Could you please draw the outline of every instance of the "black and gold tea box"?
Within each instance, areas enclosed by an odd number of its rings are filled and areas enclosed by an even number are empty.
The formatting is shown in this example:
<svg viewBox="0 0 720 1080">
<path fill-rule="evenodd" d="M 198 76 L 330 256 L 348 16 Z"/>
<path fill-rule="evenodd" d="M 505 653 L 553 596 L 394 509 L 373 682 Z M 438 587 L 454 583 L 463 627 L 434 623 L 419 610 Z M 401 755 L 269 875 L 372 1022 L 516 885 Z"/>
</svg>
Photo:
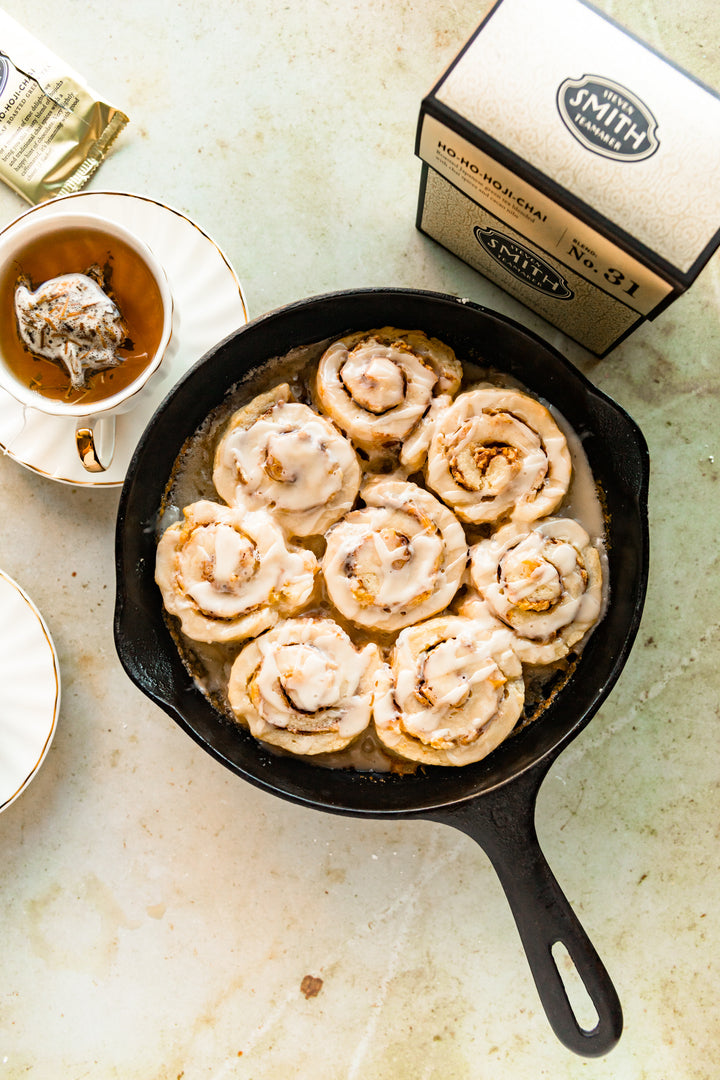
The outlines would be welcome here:
<svg viewBox="0 0 720 1080">
<path fill-rule="evenodd" d="M 604 356 L 647 319 L 653 319 L 690 286 L 720 243 L 720 96 L 581 0 L 499 0 L 421 105 L 415 148 L 422 165 L 417 227 L 594 354 Z"/>
</svg>

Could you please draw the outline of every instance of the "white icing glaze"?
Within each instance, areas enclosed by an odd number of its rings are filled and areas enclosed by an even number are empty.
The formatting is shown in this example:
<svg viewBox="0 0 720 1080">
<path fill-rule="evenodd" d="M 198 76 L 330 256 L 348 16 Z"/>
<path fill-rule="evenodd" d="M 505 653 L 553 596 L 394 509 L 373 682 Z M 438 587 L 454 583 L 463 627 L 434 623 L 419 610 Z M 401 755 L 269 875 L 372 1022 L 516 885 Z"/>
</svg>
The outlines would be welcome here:
<svg viewBox="0 0 720 1080">
<path fill-rule="evenodd" d="M 470 574 L 473 584 L 494 615 L 514 630 L 517 636 L 516 648 L 522 660 L 529 663 L 548 663 L 567 654 L 570 648 L 582 638 L 598 619 L 602 604 L 602 573 L 598 551 L 581 525 L 570 518 L 550 518 L 529 527 L 520 523 L 511 523 L 471 548 Z"/>
<path fill-rule="evenodd" d="M 540 402 L 519 391 L 486 386 L 462 393 L 436 420 L 427 459 L 426 478 L 429 487 L 451 506 L 462 520 L 471 523 L 493 523 L 506 519 L 532 521 L 551 513 L 559 504 L 567 491 L 571 476 L 571 460 L 566 440 L 549 411 Z"/>
<path fill-rule="evenodd" d="M 272 658 L 275 670 L 275 676 L 293 706 L 302 711 L 308 713 L 339 705 L 342 685 L 338 663 L 314 645 L 300 644 L 290 644 L 277 648 Z M 262 691 L 264 685 L 261 678 L 259 684 Z"/>
<path fill-rule="evenodd" d="M 330 619 L 297 618 L 285 621 L 244 647 L 233 664 L 228 685 L 228 697 L 238 723 L 249 726 L 251 733 L 260 740 L 302 754 L 332 753 L 346 747 L 369 727 L 376 672 L 380 664 L 380 654 L 375 644 L 358 650 L 346 633 Z"/>
<path fill-rule="evenodd" d="M 405 380 L 402 367 L 397 362 L 398 358 L 390 348 L 382 352 L 369 346 L 363 348 L 359 347 L 348 356 L 340 371 L 340 378 L 354 401 L 362 408 L 375 414 L 381 414 L 403 403 L 405 395 Z M 436 380 L 428 379 L 430 390 Z M 424 369 L 421 375 L 426 376 Z"/>
<path fill-rule="evenodd" d="M 322 568 L 330 598 L 341 613 L 359 625 L 386 631 L 396 630 L 442 610 L 448 605 L 458 588 L 467 562 L 467 545 L 462 528 L 451 512 L 428 492 L 411 483 L 379 478 L 367 482 L 360 493 L 367 506 L 349 514 L 326 533 L 327 545 Z"/>
<path fill-rule="evenodd" d="M 316 393 L 322 408 L 334 419 L 355 445 L 370 453 L 388 448 L 399 449 L 399 444 L 410 437 L 428 411 L 435 396 L 441 394 L 449 400 L 459 387 L 462 374 L 461 368 L 452 351 L 445 345 L 418 332 L 386 329 L 351 335 L 332 343 L 320 358 L 316 381 Z"/>
<path fill-rule="evenodd" d="M 433 399 L 427 412 L 418 422 L 414 429 L 403 441 L 399 456 L 400 465 L 406 469 L 409 474 L 419 471 L 422 467 L 426 459 L 437 419 L 441 416 L 443 412 L 452 402 L 452 398 L 446 394 L 442 394 Z"/>
<path fill-rule="evenodd" d="M 483 622 L 457 616 L 441 616 L 400 632 L 388 664 L 378 672 L 374 718 L 380 739 L 391 751 L 409 759 L 430 764 L 457 765 L 479 760 L 502 741 L 516 723 L 522 709 L 524 694 L 521 665 L 513 649 L 511 632 L 499 625 L 489 629 Z"/>
<path fill-rule="evenodd" d="M 605 528 L 603 513 L 594 477 L 580 437 L 558 410 L 550 405 L 550 411 L 565 437 L 571 457 L 572 467 L 570 486 L 558 511 L 566 518 L 572 518 L 580 522 L 592 539 L 599 540 L 604 536 Z"/>
<path fill-rule="evenodd" d="M 167 610 L 180 619 L 183 632 L 194 640 L 209 642 L 241 640 L 259 633 L 273 625 L 281 615 L 295 612 L 308 600 L 313 588 L 317 562 L 312 552 L 288 546 L 279 527 L 266 512 L 248 513 L 203 500 L 183 509 L 184 519 L 173 524 L 163 534 L 157 547 L 156 578 Z"/>
<path fill-rule="evenodd" d="M 289 535 L 306 536 L 322 532 L 353 505 L 360 483 L 361 471 L 353 448 L 332 423 L 303 404 L 287 400 L 290 388 L 284 385 L 234 414 L 217 448 L 213 476 L 217 492 L 231 505 L 252 510 L 269 509 Z M 258 406 L 265 398 L 267 407 Z"/>
</svg>

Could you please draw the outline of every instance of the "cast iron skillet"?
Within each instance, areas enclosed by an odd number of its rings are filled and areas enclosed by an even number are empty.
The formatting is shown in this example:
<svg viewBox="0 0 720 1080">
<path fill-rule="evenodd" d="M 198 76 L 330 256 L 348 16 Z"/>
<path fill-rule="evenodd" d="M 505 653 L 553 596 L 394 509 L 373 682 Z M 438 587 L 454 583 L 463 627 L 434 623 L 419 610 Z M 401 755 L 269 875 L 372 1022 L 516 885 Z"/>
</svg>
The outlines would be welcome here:
<svg viewBox="0 0 720 1080">
<path fill-rule="evenodd" d="M 119 506 L 116 540 L 117 593 L 114 630 L 118 655 L 130 678 L 199 744 L 226 767 L 262 789 L 307 807 L 359 817 L 428 819 L 452 825 L 477 841 L 491 859 L 510 903 L 543 1006 L 557 1036 L 570 1050 L 589 1056 L 606 1054 L 619 1039 L 622 1028 L 621 1006 L 609 976 L 558 885 L 540 849 L 533 822 L 538 787 L 559 754 L 589 722 L 617 680 L 637 632 L 646 588 L 648 560 L 647 500 L 648 456 L 644 438 L 631 419 L 537 336 L 500 315 L 464 301 L 435 293 L 396 289 L 369 289 L 312 297 L 262 317 L 240 329 L 207 353 L 171 391 L 151 420 L 130 463 Z M 608 516 L 611 597 L 607 614 L 588 642 L 575 673 L 537 721 L 504 743 L 484 761 L 458 769 L 436 768 L 416 776 L 400 778 L 324 769 L 304 761 L 268 755 L 250 736 L 220 718 L 189 677 L 163 618 L 160 595 L 154 583 L 155 533 L 163 491 L 181 446 L 246 371 L 297 346 L 384 324 L 422 330 L 452 345 L 460 358 L 483 357 L 556 405 L 581 437 L 592 469 L 604 493 Z M 580 1026 L 551 950 L 557 942 L 565 946 L 588 991 L 599 1019 L 593 1028 Z"/>
</svg>

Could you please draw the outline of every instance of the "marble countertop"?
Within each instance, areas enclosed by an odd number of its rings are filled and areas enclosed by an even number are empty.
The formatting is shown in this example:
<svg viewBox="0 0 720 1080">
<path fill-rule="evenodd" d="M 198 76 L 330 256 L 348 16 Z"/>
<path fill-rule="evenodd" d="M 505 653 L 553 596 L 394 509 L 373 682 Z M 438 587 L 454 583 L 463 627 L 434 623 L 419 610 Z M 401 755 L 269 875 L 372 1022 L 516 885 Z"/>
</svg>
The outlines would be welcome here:
<svg viewBox="0 0 720 1080">
<path fill-rule="evenodd" d="M 113 644 L 114 530 L 119 490 L 56 483 L 0 455 L 0 567 L 30 593 L 53 634 L 62 676 L 62 706 L 53 744 L 35 780 L 0 817 L 2 956 L 0 987 L 0 1080 L 100 1077 L 145 1080 L 337 1080 L 539 1080 L 708 1080 L 717 1075 L 720 999 L 718 718 L 720 645 L 717 498 L 720 461 L 720 262 L 714 257 L 689 292 L 601 361 L 589 355 L 414 229 L 420 166 L 412 151 L 420 100 L 490 7 L 486 0 L 433 4 L 255 0 L 97 5 L 26 0 L 18 17 L 132 120 L 87 190 L 143 193 L 192 218 L 221 246 L 240 277 L 251 317 L 312 294 L 371 285 L 429 288 L 469 297 L 540 332 L 633 416 L 645 433 L 651 451 L 651 574 L 645 613 L 633 653 L 609 700 L 553 767 L 540 793 L 536 825 L 547 859 L 610 973 L 622 1001 L 626 1026 L 620 1044 L 604 1059 L 578 1059 L 555 1040 L 544 1015 L 505 898 L 484 851 L 456 831 L 429 822 L 352 820 L 291 805 L 242 782 L 210 758 L 128 680 Z M 599 1 L 600 8 L 710 85 L 720 86 L 717 6 L 709 0 Z M 0 226 L 27 207 L 4 185 L 0 191 Z"/>
</svg>

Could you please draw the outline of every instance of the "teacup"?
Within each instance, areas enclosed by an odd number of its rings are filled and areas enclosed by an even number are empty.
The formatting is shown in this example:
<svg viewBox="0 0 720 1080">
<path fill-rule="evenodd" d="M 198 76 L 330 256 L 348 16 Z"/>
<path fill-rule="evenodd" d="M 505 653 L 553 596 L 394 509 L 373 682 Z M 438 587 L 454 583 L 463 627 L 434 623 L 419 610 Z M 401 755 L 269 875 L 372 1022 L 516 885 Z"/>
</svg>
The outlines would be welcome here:
<svg viewBox="0 0 720 1080">
<path fill-rule="evenodd" d="M 0 234 L 0 386 L 26 407 L 74 421 L 74 439 L 83 466 L 90 472 L 102 472 L 111 464 L 114 449 L 116 416 L 135 407 L 161 364 L 172 334 L 172 296 L 164 269 L 146 243 L 120 224 L 98 215 L 59 210 L 55 213 L 27 214 Z M 109 322 L 87 331 L 78 287 L 91 297 L 87 310 L 115 310 L 115 347 L 106 352 Z M 87 363 L 100 366 L 84 371 L 82 357 L 95 357 Z M 105 355 L 113 357 L 107 366 L 102 366 Z"/>
</svg>

